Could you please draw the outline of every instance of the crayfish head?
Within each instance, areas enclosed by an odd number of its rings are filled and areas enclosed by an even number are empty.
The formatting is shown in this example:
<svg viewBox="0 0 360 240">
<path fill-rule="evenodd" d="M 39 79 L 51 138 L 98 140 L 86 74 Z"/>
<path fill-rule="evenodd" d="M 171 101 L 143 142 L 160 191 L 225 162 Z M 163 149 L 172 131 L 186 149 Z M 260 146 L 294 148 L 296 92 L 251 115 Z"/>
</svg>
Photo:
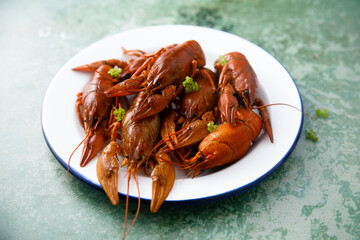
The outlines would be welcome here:
<svg viewBox="0 0 360 240">
<path fill-rule="evenodd" d="M 84 110 L 83 112 L 84 120 L 83 118 L 85 129 L 86 133 L 87 132 L 95 130 L 100 122 L 101 122 L 103 118 L 102 119 L 101 113 L 99 113 L 97 109 L 98 109 L 97 104 L 89 104 L 86 106 L 84 106 Z"/>
<path fill-rule="evenodd" d="M 101 120 L 98 116 L 92 116 L 94 117 L 86 118 L 84 119 L 85 129 L 86 132 L 91 132 L 96 129 Z"/>
<path fill-rule="evenodd" d="M 199 150 L 194 156 L 189 159 L 185 159 L 183 160 L 185 164 L 186 168 L 192 169 L 195 166 L 199 163 L 203 161 L 204 160 L 204 156 L 203 155 Z"/>
<path fill-rule="evenodd" d="M 112 105 L 112 101 L 109 101 L 105 94 L 101 94 L 97 92 L 91 92 L 85 96 L 83 107 L 83 114 L 82 114 L 84 122 L 85 128 L 85 130 L 95 130 L 100 122 L 108 117 L 110 110 L 111 112 Z"/>
<path fill-rule="evenodd" d="M 150 93 L 153 93 L 164 88 L 167 85 L 163 83 L 162 79 L 158 78 L 153 79 L 155 80 L 150 81 L 147 87 L 146 91 Z"/>
<path fill-rule="evenodd" d="M 121 167 L 127 165 L 128 167 L 128 169 L 139 169 L 143 164 L 146 160 L 146 156 L 142 154 L 136 149 L 133 150 L 135 151 L 132 151 L 125 153 L 123 162 Z"/>
<path fill-rule="evenodd" d="M 193 178 L 200 174 L 203 169 L 199 168 L 196 167 L 205 161 L 204 156 L 199 150 L 193 157 L 187 160 L 185 164 L 190 171 L 193 172 L 192 177 Z"/>
</svg>

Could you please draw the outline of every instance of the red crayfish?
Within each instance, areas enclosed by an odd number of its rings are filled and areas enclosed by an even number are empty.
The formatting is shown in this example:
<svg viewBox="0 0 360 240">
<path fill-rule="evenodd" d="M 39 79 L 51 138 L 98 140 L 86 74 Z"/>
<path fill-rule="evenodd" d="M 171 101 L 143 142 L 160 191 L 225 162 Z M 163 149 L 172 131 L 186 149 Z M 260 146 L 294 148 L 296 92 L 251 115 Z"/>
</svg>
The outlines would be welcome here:
<svg viewBox="0 0 360 240">
<path fill-rule="evenodd" d="M 151 212 L 157 212 L 169 194 L 175 181 L 175 173 L 174 164 L 179 165 L 186 171 L 193 172 L 194 177 L 203 170 L 230 164 L 238 160 L 246 154 L 260 133 L 263 125 L 272 143 L 273 137 L 269 114 L 263 102 L 257 95 L 257 79 L 256 74 L 243 54 L 234 52 L 223 55 L 214 64 L 216 73 L 205 67 L 205 56 L 199 44 L 194 39 L 180 44 L 175 44 L 162 48 L 156 52 L 149 54 L 139 50 L 124 50 L 124 54 L 130 56 L 130 61 L 113 59 L 100 61 L 74 68 L 74 70 L 93 72 L 93 76 L 82 92 L 78 94 L 76 105 L 79 119 L 85 130 L 84 147 L 80 165 L 85 166 L 103 147 L 105 142 L 109 137 L 110 141 L 106 146 L 98 159 L 96 169 L 98 180 L 112 203 L 116 206 L 119 202 L 118 187 L 118 169 L 127 165 L 128 189 L 127 193 L 124 238 L 137 218 L 140 207 L 140 194 L 138 176 L 138 169 L 152 177 L 152 195 L 150 207 Z M 135 181 L 138 192 L 138 208 L 134 219 L 128 230 L 126 230 L 130 180 L 132 176 Z M 124 100 L 128 110 L 121 120 L 114 117 L 115 112 L 121 109 Z M 190 79 L 197 86 L 189 91 L 184 83 L 186 79 Z M 126 96 L 137 94 L 130 106 Z M 215 127 L 220 114 L 222 125 Z M 260 116 L 252 110 L 255 104 Z M 119 70 L 114 76 L 110 73 L 114 70 Z M 121 164 L 118 155 L 123 157 Z M 208 127 L 214 125 L 215 130 Z"/>
</svg>

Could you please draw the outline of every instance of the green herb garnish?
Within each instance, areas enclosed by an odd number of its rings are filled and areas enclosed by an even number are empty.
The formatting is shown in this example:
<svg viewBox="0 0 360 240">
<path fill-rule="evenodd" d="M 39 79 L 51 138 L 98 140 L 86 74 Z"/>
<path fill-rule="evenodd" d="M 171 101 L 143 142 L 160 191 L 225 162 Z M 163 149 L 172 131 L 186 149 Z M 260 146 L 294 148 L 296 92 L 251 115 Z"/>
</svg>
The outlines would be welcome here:
<svg viewBox="0 0 360 240">
<path fill-rule="evenodd" d="M 306 134 L 306 138 L 311 140 L 314 141 L 318 141 L 318 137 L 315 132 L 311 129 L 310 131 L 305 130 Z"/>
<path fill-rule="evenodd" d="M 224 66 L 227 62 L 228 64 L 228 62 L 224 56 L 225 55 L 220 55 L 219 58 L 218 62 L 219 62 L 221 66 Z"/>
<path fill-rule="evenodd" d="M 208 130 L 210 133 L 217 129 L 218 126 L 213 123 L 215 122 L 212 121 L 207 124 Z"/>
<path fill-rule="evenodd" d="M 108 71 L 108 74 L 113 78 L 114 78 L 118 77 L 121 72 L 122 72 L 122 68 L 116 67 L 113 68 Z"/>
<path fill-rule="evenodd" d="M 328 110 L 323 108 L 324 109 L 315 109 L 316 113 L 316 115 L 318 118 L 322 117 L 326 119 L 326 117 L 327 119 L 329 114 Z"/>
<path fill-rule="evenodd" d="M 125 114 L 125 110 L 123 108 L 119 107 L 119 109 L 114 108 L 116 109 L 113 111 L 114 116 L 116 117 L 116 121 L 118 121 L 118 122 L 122 120 L 123 119 Z"/>
<path fill-rule="evenodd" d="M 192 77 L 186 76 L 186 78 L 184 82 L 181 84 L 184 86 L 186 94 L 187 93 L 189 93 L 193 91 L 197 91 L 199 90 L 197 82 L 194 81 Z"/>
<path fill-rule="evenodd" d="M 328 118 L 329 113 L 328 110 L 324 109 L 323 110 L 323 115 L 325 119 Z"/>
<path fill-rule="evenodd" d="M 316 109 L 316 115 L 317 117 L 321 117 L 323 114 L 321 110 L 320 109 Z"/>
</svg>

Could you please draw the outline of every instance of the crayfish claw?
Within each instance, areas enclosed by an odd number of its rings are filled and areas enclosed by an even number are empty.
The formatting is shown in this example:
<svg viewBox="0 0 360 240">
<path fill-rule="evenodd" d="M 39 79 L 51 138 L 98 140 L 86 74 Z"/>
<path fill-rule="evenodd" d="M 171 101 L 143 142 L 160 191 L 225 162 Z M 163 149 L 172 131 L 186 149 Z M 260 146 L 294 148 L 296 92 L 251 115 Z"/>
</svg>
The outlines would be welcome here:
<svg viewBox="0 0 360 240">
<path fill-rule="evenodd" d="M 175 99 L 178 93 L 178 91 L 176 91 L 176 86 L 172 85 L 169 86 L 163 89 L 162 94 L 156 94 L 148 96 L 140 105 L 136 112 L 134 114 L 132 118 L 133 121 L 137 121 L 154 115 L 160 112 L 166 108 L 169 104 L 169 103 Z"/>
<path fill-rule="evenodd" d="M 72 70 L 76 71 L 95 72 L 100 66 L 104 65 L 108 65 L 112 67 L 117 66 L 121 68 L 123 68 L 127 66 L 128 65 L 127 62 L 116 59 L 110 59 L 108 60 L 103 60 L 95 62 L 92 62 L 92 63 L 79 66 L 72 68 Z"/>
<path fill-rule="evenodd" d="M 168 154 L 164 153 L 165 152 L 157 153 L 156 158 L 159 163 L 153 170 L 151 175 L 152 181 L 152 197 L 150 207 L 150 211 L 154 213 L 157 212 L 169 194 L 173 186 L 175 179 L 175 170 L 173 166 L 170 162 L 171 160 Z"/>
<path fill-rule="evenodd" d="M 101 156 L 97 162 L 96 169 L 97 177 L 100 183 L 108 197 L 113 205 L 117 205 L 119 203 L 118 186 L 118 174 L 119 166 L 117 154 L 121 153 L 121 148 L 119 144 L 115 141 L 111 141 L 104 149 Z"/>
<path fill-rule="evenodd" d="M 142 75 L 138 75 L 140 76 L 135 76 L 129 79 L 123 81 L 104 91 L 105 94 L 109 97 L 126 96 L 134 94 L 139 92 L 143 90 L 142 84 L 144 83 L 145 79 L 146 78 Z"/>
<path fill-rule="evenodd" d="M 258 107 L 259 113 L 260 115 L 266 131 L 268 136 L 269 136 L 271 142 L 273 143 L 273 135 L 272 128 L 271 124 L 270 115 L 267 109 L 262 100 L 263 99 L 258 98 L 256 99 L 255 100 L 255 106 L 256 104 L 259 108 Z"/>
<path fill-rule="evenodd" d="M 175 146 L 174 144 L 174 149 L 179 149 L 193 144 L 199 142 L 203 139 L 209 134 L 208 125 L 211 121 L 214 122 L 215 120 L 213 113 L 210 111 L 203 114 L 202 118 L 191 122 L 186 126 L 177 134 L 176 135 L 178 142 Z"/>
<path fill-rule="evenodd" d="M 100 151 L 105 141 L 105 127 L 106 122 L 104 120 L 98 127 L 95 131 L 91 132 L 84 142 L 84 146 L 82 151 L 82 155 L 80 161 L 80 165 L 81 167 L 85 167 L 90 160 L 94 158 L 96 154 Z"/>
<path fill-rule="evenodd" d="M 234 94 L 235 94 L 235 91 L 233 87 L 229 84 L 228 84 L 222 88 L 221 91 L 219 100 L 219 104 L 220 108 L 222 111 L 222 119 L 224 123 L 225 121 L 229 123 L 233 126 L 235 126 L 235 120 L 236 110 L 239 105 L 237 99 Z"/>
</svg>

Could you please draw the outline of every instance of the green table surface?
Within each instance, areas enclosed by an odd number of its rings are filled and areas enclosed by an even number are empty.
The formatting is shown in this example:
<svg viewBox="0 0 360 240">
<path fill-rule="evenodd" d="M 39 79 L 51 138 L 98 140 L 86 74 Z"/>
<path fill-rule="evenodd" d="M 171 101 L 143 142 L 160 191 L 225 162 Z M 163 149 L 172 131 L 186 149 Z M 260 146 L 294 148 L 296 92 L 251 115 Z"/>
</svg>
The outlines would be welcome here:
<svg viewBox="0 0 360 240">
<path fill-rule="evenodd" d="M 315 108 L 326 108 L 329 112 L 328 118 L 317 121 L 307 117 L 297 146 L 288 159 L 275 173 L 255 187 L 242 194 L 218 201 L 197 206 L 164 207 L 156 214 L 151 213 L 147 204 L 143 204 L 138 219 L 127 239 L 360 239 L 360 173 L 359 169 L 360 103 L 360 1 L 294 1 L 277 0 L 271 1 L 206 1 L 192 0 L 170 1 L 152 0 L 126 1 L 104 0 L 55 1 L 35 0 L 1 0 L 0 5 L 0 127 L 0 239 L 113 239 L 122 238 L 125 208 L 124 198 L 118 206 L 112 206 L 104 193 L 91 188 L 67 173 L 48 149 L 42 133 L 40 116 L 43 99 L 48 86 L 59 69 L 74 55 L 92 43 L 119 32 L 150 25 L 183 24 L 203 26 L 221 30 L 243 37 L 263 48 L 280 61 L 293 77 L 302 97 L 305 112 L 316 118 Z M 305 130 L 314 129 L 320 139 L 316 142 L 306 139 Z M 131 201 L 129 208 L 129 218 L 133 218 L 138 203 Z"/>
</svg>

